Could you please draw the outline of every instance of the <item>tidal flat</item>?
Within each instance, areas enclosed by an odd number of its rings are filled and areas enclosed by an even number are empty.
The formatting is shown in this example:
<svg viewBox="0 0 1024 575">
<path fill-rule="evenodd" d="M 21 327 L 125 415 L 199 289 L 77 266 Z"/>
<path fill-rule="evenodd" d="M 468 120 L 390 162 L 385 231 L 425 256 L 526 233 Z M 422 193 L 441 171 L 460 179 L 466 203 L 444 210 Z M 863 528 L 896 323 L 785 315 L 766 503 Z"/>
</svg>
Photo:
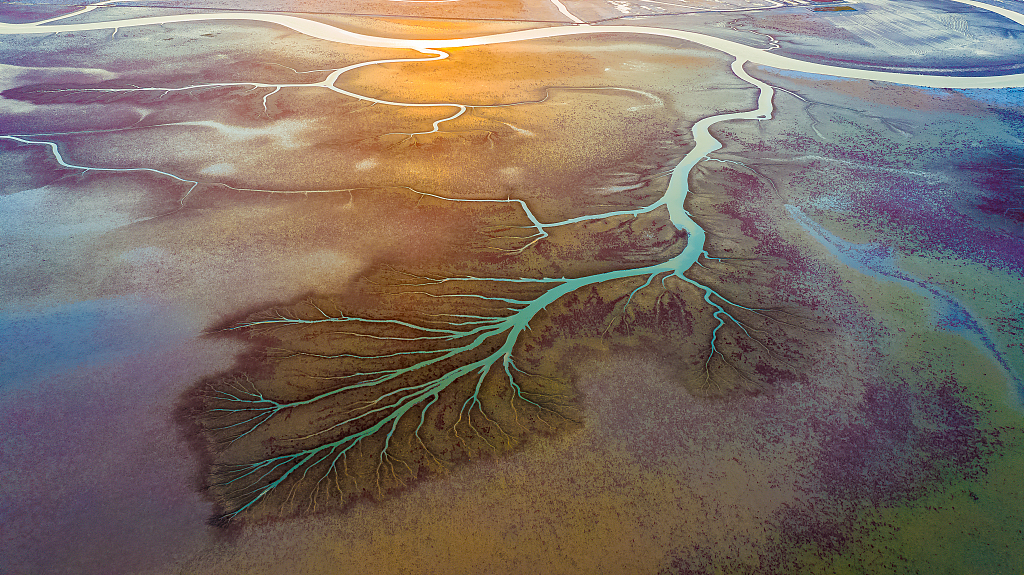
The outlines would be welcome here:
<svg viewBox="0 0 1024 575">
<path fill-rule="evenodd" d="M 0 341 L 1 571 L 20 573 L 954 573 L 1020 571 L 1024 530 L 1023 348 L 1022 107 L 1016 80 L 1021 22 L 968 2 L 928 2 L 906 17 L 897 2 L 858 2 L 854 14 L 817 13 L 801 3 L 681 4 L 674 15 L 645 2 L 372 2 L 347 5 L 259 2 L 224 20 L 234 3 L 69 6 L 15 5 L 0 7 L 0 242 Z M 801 72 L 801 58 L 851 73 L 898 70 L 900 83 Z M 998 76 L 1006 88 L 923 88 L 959 74 L 958 86 Z M 871 23 L 886 22 L 900 33 L 873 35 Z"/>
</svg>

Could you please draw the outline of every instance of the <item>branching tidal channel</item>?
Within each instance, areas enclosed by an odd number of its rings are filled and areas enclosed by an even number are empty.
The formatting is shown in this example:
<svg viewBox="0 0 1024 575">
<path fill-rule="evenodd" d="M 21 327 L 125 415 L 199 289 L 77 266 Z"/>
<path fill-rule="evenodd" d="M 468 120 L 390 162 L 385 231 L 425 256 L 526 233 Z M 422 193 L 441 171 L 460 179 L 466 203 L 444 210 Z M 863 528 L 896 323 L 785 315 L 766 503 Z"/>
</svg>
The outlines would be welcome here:
<svg viewBox="0 0 1024 575">
<path fill-rule="evenodd" d="M 704 363 L 709 386 L 714 358 L 726 359 L 716 342 L 727 325 L 757 339 L 733 312 L 765 313 L 730 300 L 712 288 L 688 277 L 685 272 L 705 257 L 705 233 L 684 207 L 691 169 L 721 145 L 707 131 L 714 123 L 731 120 L 767 120 L 771 114 L 772 88 L 748 76 L 737 59 L 733 72 L 761 89 L 756 110 L 705 117 L 692 128 L 696 146 L 674 169 L 664 194 L 649 205 L 549 222 L 540 221 L 523 200 L 462 200 L 422 194 L 446 202 L 514 203 L 530 222 L 514 240 L 523 244 L 507 251 L 517 254 L 547 237 L 554 228 L 617 218 L 634 218 L 665 208 L 675 229 L 686 234 L 686 248 L 657 264 L 574 277 L 426 277 L 392 272 L 388 285 L 393 297 L 418 303 L 410 318 L 357 315 L 330 298 L 312 299 L 292 307 L 256 315 L 223 329 L 228 332 L 242 332 L 276 338 L 268 353 L 276 369 L 272 377 L 304 380 L 289 387 L 274 383 L 271 395 L 257 379 L 244 373 L 208 382 L 199 419 L 219 455 L 209 490 L 225 505 L 223 520 L 231 519 L 272 498 L 279 505 L 315 508 L 360 491 L 379 496 L 427 472 L 442 471 L 453 463 L 479 454 L 505 452 L 537 433 L 553 433 L 576 421 L 568 384 L 534 371 L 530 361 L 520 362 L 522 344 L 538 314 L 564 296 L 598 284 L 632 278 L 643 280 L 618 304 L 624 310 L 642 290 L 694 290 L 712 310 L 714 325 Z M 258 455 L 242 462 L 240 453 Z M 319 382 L 312 393 L 308 379 Z"/>
<path fill-rule="evenodd" d="M 270 396 L 260 383 L 243 374 L 209 383 L 200 419 L 224 459 L 218 459 L 210 489 L 225 506 L 223 520 L 229 520 L 269 498 L 287 506 L 317 507 L 359 491 L 380 495 L 424 473 L 443 470 L 460 459 L 506 451 L 536 433 L 554 432 L 576 421 L 568 386 L 519 362 L 521 343 L 540 313 L 561 298 L 589 286 L 631 278 L 642 279 L 620 305 L 624 310 L 642 290 L 680 290 L 690 286 L 712 310 L 714 321 L 703 369 L 710 386 L 713 359 L 726 359 L 717 345 L 721 331 L 729 326 L 757 340 L 734 312 L 765 313 L 730 300 L 714 289 L 687 276 L 685 272 L 705 257 L 705 232 L 684 208 L 691 169 L 721 145 L 707 130 L 715 123 L 732 120 L 768 120 L 772 111 L 772 88 L 748 75 L 736 59 L 732 71 L 760 89 L 756 110 L 705 117 L 692 128 L 696 147 L 673 169 L 665 194 L 648 205 L 549 222 L 540 222 L 523 200 L 462 200 L 422 194 L 445 201 L 515 203 L 529 220 L 515 254 L 544 239 L 555 228 L 617 218 L 635 218 L 665 207 L 675 229 L 686 234 L 686 248 L 657 264 L 574 277 L 428 277 L 394 273 L 389 284 L 397 297 L 416 302 L 419 312 L 403 319 L 355 315 L 330 299 L 311 300 L 287 309 L 256 315 L 224 329 L 230 332 L 265 333 L 289 342 L 295 338 L 280 332 L 302 332 L 304 345 L 271 350 L 279 369 L 273 377 L 286 377 L 279 367 L 286 363 L 324 383 L 313 393 L 282 394 L 280 384 Z M 250 438 L 270 436 L 274 437 L 274 448 L 259 445 L 257 457 L 238 463 L 240 453 L 253 451 Z M 271 434 L 268 427 L 287 418 L 278 428 L 303 429 L 303 433 Z"/>
</svg>

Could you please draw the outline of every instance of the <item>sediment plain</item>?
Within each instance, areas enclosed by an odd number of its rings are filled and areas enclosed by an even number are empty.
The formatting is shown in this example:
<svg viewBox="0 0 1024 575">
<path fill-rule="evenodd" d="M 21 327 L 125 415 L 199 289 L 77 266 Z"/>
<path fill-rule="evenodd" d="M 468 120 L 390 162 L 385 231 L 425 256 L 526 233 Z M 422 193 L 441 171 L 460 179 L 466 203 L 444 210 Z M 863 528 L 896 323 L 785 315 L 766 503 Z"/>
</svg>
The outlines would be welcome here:
<svg viewBox="0 0 1024 575">
<path fill-rule="evenodd" d="M 823 76 L 771 68 L 677 38 L 601 30 L 557 37 L 458 47 L 387 48 L 328 42 L 267 22 L 240 19 L 0 36 L 3 263 L 1 424 L 3 428 L 4 570 L 14 573 L 536 572 L 555 573 L 891 573 L 1019 570 L 1022 537 L 1021 304 L 1024 298 L 1019 173 L 1023 166 L 1020 88 L 954 90 Z M 369 36 L 417 40 L 461 38 L 568 25 L 575 4 L 458 2 L 449 22 L 424 19 L 442 8 L 369 1 L 361 16 L 316 15 L 313 20 Z M 837 19 L 794 6 L 746 17 L 706 12 L 704 33 L 798 57 L 800 42 L 841 59 L 844 44 L 886 60 Z M 103 22 L 201 11 L 110 4 L 54 23 Z M 964 4 L 930 2 L 928 23 L 963 10 L 1013 36 L 1021 25 Z M 972 74 L 1013 74 L 1013 43 L 990 44 Z M 74 11 L 52 5 L 3 7 L 3 22 L 32 22 Z M 898 73 L 930 75 L 964 46 L 947 42 L 931 63 L 900 61 Z M 722 146 L 686 162 L 707 132 Z M 650 25 L 699 30 L 690 19 L 668 24 L 660 17 Z"/>
</svg>

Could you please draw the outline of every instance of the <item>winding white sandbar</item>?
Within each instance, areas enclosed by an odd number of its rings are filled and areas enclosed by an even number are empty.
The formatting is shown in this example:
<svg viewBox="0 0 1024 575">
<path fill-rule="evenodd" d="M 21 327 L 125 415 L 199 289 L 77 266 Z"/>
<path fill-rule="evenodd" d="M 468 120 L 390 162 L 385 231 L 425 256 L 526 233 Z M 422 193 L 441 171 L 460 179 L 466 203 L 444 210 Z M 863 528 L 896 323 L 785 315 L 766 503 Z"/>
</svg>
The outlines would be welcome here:
<svg viewBox="0 0 1024 575">
<path fill-rule="evenodd" d="M 438 49 L 489 45 L 560 37 L 605 34 L 622 34 L 656 36 L 683 40 L 702 45 L 752 63 L 791 71 L 853 79 L 871 80 L 934 88 L 954 88 L 959 89 L 1024 87 L 1024 73 L 984 76 L 952 76 L 902 73 L 866 70 L 808 62 L 723 39 L 694 32 L 639 26 L 597 26 L 581 24 L 515 31 L 467 38 L 427 40 L 379 37 L 356 33 L 325 23 L 285 14 L 245 13 L 180 14 L 72 24 L 48 24 L 59 19 L 83 13 L 96 5 L 78 12 L 36 23 L 13 24 L 0 23 L 0 34 L 43 34 L 207 21 L 249 21 L 279 25 L 311 37 L 333 42 L 370 47 L 409 49 Z M 972 0 L 951 0 L 956 2 L 989 10 L 1024 25 L 1024 14 Z"/>
<path fill-rule="evenodd" d="M 576 23 L 581 24 L 585 23 L 585 21 L 579 18 L 569 11 L 565 5 L 559 0 L 550 0 L 555 6 L 558 10 L 560 12 L 571 20 Z"/>
</svg>

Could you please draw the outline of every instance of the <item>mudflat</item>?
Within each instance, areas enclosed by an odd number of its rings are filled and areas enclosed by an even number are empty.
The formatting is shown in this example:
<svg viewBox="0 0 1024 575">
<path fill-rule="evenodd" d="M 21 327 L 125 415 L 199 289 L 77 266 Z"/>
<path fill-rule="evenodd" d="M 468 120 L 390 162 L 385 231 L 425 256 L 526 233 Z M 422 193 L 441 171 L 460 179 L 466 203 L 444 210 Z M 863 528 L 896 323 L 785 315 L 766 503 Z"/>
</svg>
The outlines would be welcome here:
<svg viewBox="0 0 1024 575">
<path fill-rule="evenodd" d="M 896 2 L 471 1 L 407 2 L 373 0 L 359 3 L 183 3 L 19 4 L 0 7 L 0 226 L 4 255 L 0 264 L 0 413 L 4 522 L 0 570 L 12 573 L 403 573 L 797 573 L 1008 572 L 1021 569 L 1024 357 L 1024 207 L 1020 4 L 929 0 L 908 13 Z"/>
</svg>

